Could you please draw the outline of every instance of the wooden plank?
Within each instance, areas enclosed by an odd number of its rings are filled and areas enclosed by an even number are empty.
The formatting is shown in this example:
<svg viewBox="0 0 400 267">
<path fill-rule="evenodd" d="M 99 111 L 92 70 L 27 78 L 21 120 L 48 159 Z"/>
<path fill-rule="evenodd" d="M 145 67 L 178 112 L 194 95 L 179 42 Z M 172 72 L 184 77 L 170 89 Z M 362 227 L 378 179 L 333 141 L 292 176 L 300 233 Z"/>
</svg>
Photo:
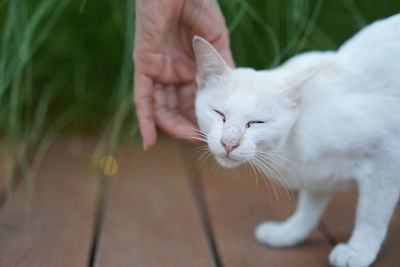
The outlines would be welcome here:
<svg viewBox="0 0 400 267">
<path fill-rule="evenodd" d="M 97 175 L 93 172 L 89 171 L 88 164 L 89 157 L 94 145 L 93 141 L 83 143 L 76 141 L 60 139 L 53 144 L 45 157 L 36 178 L 34 188 L 29 187 L 26 179 L 21 182 L 16 191 L 10 197 L 0 211 L 0 266 L 27 266 L 31 267 L 42 266 L 87 266 L 89 254 L 91 245 L 93 222 L 95 212 L 97 183 Z"/>
<path fill-rule="evenodd" d="M 331 246 L 319 231 L 315 230 L 307 242 L 294 248 L 280 249 L 271 248 L 258 244 L 253 237 L 254 228 L 260 223 L 267 220 L 282 220 L 286 218 L 293 212 L 295 203 L 288 195 L 283 192 L 276 198 L 271 186 L 261 182 L 257 186 L 253 175 L 244 168 L 232 171 L 221 169 L 215 171 L 211 164 L 207 164 L 200 168 L 200 178 L 204 188 L 205 199 L 209 214 L 210 222 L 216 245 L 223 266 L 235 267 L 248 266 L 294 266 L 298 265 L 305 266 L 328 266 L 328 256 Z"/>
<path fill-rule="evenodd" d="M 328 208 L 323 220 L 328 230 L 337 242 L 341 243 L 347 241 L 351 235 L 354 224 L 357 199 L 357 191 L 353 189 L 348 192 L 340 192 L 336 194 Z M 381 267 L 386 267 L 399 266 L 400 260 L 399 252 L 400 250 L 400 208 L 398 207 L 392 219 L 387 237 L 385 242 L 374 266 Z"/>
<path fill-rule="evenodd" d="M 103 225 L 96 262 L 96 266 L 212 266 L 213 262 L 199 213 L 198 213 L 186 171 L 176 144 L 161 138 L 155 148 L 148 152 L 144 153 L 140 143 L 124 145 L 118 156 L 119 170 L 111 186 L 105 213 Z"/>
</svg>

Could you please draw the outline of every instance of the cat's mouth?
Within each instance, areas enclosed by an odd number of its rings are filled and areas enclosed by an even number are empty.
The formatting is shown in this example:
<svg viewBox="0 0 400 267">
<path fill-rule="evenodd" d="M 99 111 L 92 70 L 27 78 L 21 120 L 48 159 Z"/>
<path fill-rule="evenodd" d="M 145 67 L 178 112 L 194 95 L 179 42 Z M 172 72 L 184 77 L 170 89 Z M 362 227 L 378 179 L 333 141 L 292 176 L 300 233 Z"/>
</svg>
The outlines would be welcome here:
<svg viewBox="0 0 400 267">
<path fill-rule="evenodd" d="M 238 159 L 234 158 L 231 156 L 224 154 L 226 155 L 220 156 L 215 156 L 216 159 L 219 164 L 224 167 L 229 168 L 233 168 L 238 166 L 244 162 L 243 160 Z"/>
</svg>

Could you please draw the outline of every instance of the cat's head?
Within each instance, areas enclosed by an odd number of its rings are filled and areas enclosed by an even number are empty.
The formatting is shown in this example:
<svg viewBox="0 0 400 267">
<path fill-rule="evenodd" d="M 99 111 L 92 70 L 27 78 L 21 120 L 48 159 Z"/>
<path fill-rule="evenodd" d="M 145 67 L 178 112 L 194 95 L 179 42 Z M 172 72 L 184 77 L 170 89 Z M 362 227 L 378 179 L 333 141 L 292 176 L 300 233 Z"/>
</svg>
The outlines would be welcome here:
<svg viewBox="0 0 400 267">
<path fill-rule="evenodd" d="M 310 69 L 296 75 L 281 70 L 257 71 L 247 68 L 231 68 L 227 66 L 223 59 L 212 45 L 200 37 L 194 37 L 193 44 L 197 68 L 196 80 L 198 88 L 195 104 L 196 114 L 199 126 L 207 141 L 209 149 L 221 165 L 225 167 L 234 167 L 259 156 L 266 151 L 273 151 L 280 150 L 296 120 L 301 103 L 301 89 L 303 85 L 310 77 Z"/>
</svg>

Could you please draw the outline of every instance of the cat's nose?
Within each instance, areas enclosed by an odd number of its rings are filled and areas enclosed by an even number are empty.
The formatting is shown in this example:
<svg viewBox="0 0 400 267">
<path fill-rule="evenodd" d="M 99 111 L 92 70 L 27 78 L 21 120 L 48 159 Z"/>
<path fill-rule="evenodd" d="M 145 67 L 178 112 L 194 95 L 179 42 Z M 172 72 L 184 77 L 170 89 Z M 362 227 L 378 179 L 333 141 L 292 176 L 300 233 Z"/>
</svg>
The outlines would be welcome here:
<svg viewBox="0 0 400 267">
<path fill-rule="evenodd" d="M 221 143 L 225 150 L 228 154 L 231 152 L 241 144 L 238 143 L 232 143 L 228 142 L 230 143 L 224 141 L 224 140 L 221 139 Z"/>
</svg>

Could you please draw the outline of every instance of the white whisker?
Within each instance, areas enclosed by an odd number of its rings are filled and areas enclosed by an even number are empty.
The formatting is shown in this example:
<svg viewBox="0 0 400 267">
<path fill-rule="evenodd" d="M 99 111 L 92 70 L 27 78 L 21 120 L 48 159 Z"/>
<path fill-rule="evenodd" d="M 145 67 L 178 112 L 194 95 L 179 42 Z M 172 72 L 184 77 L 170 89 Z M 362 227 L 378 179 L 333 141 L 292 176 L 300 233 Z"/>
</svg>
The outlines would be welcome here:
<svg viewBox="0 0 400 267">
<path fill-rule="evenodd" d="M 288 189 L 289 187 L 280 169 L 287 167 L 276 159 L 274 159 L 270 156 L 267 157 L 265 154 L 255 154 L 254 159 L 258 160 L 263 167 L 264 169 L 268 170 L 274 174 L 276 174 L 271 177 L 273 178 L 282 185 L 282 187 L 290 198 L 291 198 L 292 200 L 293 196 L 290 190 Z M 289 171 L 290 172 L 291 171 L 286 168 L 285 169 L 285 171 Z"/>
<path fill-rule="evenodd" d="M 208 141 L 206 138 L 202 137 L 191 136 L 187 136 L 184 138 L 188 139 L 201 141 L 207 143 Z"/>
</svg>

